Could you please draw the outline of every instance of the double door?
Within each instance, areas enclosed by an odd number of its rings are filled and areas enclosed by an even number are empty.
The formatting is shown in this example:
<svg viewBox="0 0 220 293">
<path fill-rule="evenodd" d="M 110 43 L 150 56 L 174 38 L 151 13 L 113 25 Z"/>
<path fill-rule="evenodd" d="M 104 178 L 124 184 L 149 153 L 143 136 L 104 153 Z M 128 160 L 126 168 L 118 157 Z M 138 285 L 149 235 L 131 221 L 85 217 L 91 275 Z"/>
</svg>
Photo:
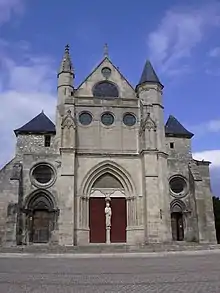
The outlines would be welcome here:
<svg viewBox="0 0 220 293">
<path fill-rule="evenodd" d="M 90 243 L 106 243 L 106 236 L 105 215 L 105 207 L 106 205 L 105 198 L 100 197 L 91 197 L 89 203 L 89 217 L 90 239 Z M 126 199 L 121 197 L 122 198 L 112 198 L 110 203 L 112 212 L 111 220 L 110 241 L 112 243 L 125 243 L 126 241 L 127 214 L 126 211 Z"/>
</svg>

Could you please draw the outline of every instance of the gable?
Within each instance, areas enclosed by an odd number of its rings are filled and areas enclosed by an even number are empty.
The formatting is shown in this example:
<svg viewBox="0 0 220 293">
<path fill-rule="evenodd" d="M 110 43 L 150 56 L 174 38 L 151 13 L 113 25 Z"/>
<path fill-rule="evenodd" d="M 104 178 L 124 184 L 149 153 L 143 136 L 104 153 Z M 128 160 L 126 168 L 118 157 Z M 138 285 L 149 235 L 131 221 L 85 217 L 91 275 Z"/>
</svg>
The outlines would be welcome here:
<svg viewBox="0 0 220 293">
<path fill-rule="evenodd" d="M 114 65 L 107 56 L 102 61 L 92 72 L 79 86 L 74 94 L 78 97 L 93 97 L 94 93 L 98 92 L 97 97 L 101 98 L 101 93 L 104 91 L 110 93 L 110 97 L 117 98 L 116 93 L 118 90 L 118 97 L 123 98 L 136 98 L 135 90 L 126 79 Z M 96 91 L 97 87 L 99 89 Z"/>
</svg>

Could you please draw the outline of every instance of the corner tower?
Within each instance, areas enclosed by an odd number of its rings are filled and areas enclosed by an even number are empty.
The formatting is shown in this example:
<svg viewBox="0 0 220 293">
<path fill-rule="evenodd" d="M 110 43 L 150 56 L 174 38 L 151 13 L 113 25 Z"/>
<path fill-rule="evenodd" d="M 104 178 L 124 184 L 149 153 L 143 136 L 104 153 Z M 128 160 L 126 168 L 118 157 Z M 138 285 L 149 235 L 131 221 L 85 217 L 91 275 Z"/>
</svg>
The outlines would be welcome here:
<svg viewBox="0 0 220 293">
<path fill-rule="evenodd" d="M 149 118 L 155 122 L 157 127 L 156 144 L 156 148 L 160 151 L 166 153 L 165 141 L 164 120 L 164 110 L 162 98 L 162 94 L 163 86 L 158 77 L 152 65 L 149 60 L 147 60 L 144 67 L 140 80 L 136 88 L 137 94 L 140 100 L 141 112 L 142 116 L 148 114 Z"/>
<path fill-rule="evenodd" d="M 64 103 L 65 97 L 69 95 L 72 95 L 74 87 L 73 88 L 73 84 L 75 76 L 71 59 L 69 49 L 69 45 L 65 45 L 65 50 L 58 73 L 57 78 L 58 76 L 58 88 L 57 86 L 58 92 L 58 105 Z"/>
<path fill-rule="evenodd" d="M 171 241 L 171 226 L 170 217 L 169 198 L 167 174 L 167 157 L 165 140 L 164 119 L 164 109 L 162 101 L 162 93 L 163 87 L 150 61 L 146 61 L 140 80 L 136 88 L 137 95 L 139 99 L 140 109 L 140 120 L 139 150 L 142 162 L 142 172 L 143 192 L 145 199 L 145 241 L 149 243 L 156 242 Z"/>
<path fill-rule="evenodd" d="M 58 74 L 58 97 L 56 113 L 56 145 L 57 151 L 60 155 L 61 167 L 58 176 L 58 193 L 60 209 L 59 225 L 60 241 L 61 245 L 74 245 L 75 209 L 75 200 L 74 196 L 75 184 L 75 153 L 76 135 L 75 112 L 74 89 L 73 83 L 75 77 L 72 63 L 69 50 L 69 45 L 66 45 L 64 54 Z"/>
<path fill-rule="evenodd" d="M 58 96 L 56 114 L 56 144 L 58 152 L 60 150 L 59 149 L 62 145 L 61 128 L 62 130 L 62 121 L 67 113 L 68 110 L 72 111 L 73 110 L 74 112 L 74 109 L 66 109 L 65 103 L 73 97 L 74 91 L 74 80 L 75 76 L 73 67 L 70 55 L 69 46 L 70 45 L 66 45 L 64 53 L 57 76 L 58 80 L 57 91 Z"/>
</svg>

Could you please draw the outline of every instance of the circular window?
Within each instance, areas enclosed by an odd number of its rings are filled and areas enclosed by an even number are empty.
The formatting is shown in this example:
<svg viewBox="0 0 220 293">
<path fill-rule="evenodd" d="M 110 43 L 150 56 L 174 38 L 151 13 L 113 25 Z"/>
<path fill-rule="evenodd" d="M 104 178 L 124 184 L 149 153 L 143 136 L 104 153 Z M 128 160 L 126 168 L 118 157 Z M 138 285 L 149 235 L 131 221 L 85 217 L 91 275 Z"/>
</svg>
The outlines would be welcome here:
<svg viewBox="0 0 220 293">
<path fill-rule="evenodd" d="M 170 189 L 172 192 L 172 193 L 181 195 L 186 192 L 187 185 L 186 181 L 181 177 L 174 177 L 170 180 L 169 185 L 170 183 Z"/>
<path fill-rule="evenodd" d="M 55 181 L 55 171 L 52 167 L 45 163 L 43 163 L 34 167 L 31 171 L 31 180 L 34 185 L 39 186 L 46 186 L 48 187 L 52 185 Z"/>
<path fill-rule="evenodd" d="M 80 114 L 79 117 L 79 122 L 83 125 L 88 125 L 92 122 L 92 118 L 91 114 L 87 112 L 84 112 Z"/>
<path fill-rule="evenodd" d="M 113 124 L 114 122 L 114 116 L 110 113 L 104 113 L 101 117 L 101 121 L 104 125 L 108 126 Z"/>
<path fill-rule="evenodd" d="M 110 77 L 111 73 L 111 69 L 107 67 L 104 67 L 101 71 L 101 72 L 103 76 L 103 77 L 108 78 Z"/>
<path fill-rule="evenodd" d="M 33 173 L 32 173 L 34 178 L 38 183 L 45 184 L 47 183 L 52 179 L 53 171 L 48 165 L 40 165 L 36 167 L 33 171 Z"/>
<path fill-rule="evenodd" d="M 136 118 L 133 114 L 129 113 L 128 113 L 124 115 L 123 120 L 124 124 L 128 126 L 133 126 L 136 122 Z"/>
</svg>

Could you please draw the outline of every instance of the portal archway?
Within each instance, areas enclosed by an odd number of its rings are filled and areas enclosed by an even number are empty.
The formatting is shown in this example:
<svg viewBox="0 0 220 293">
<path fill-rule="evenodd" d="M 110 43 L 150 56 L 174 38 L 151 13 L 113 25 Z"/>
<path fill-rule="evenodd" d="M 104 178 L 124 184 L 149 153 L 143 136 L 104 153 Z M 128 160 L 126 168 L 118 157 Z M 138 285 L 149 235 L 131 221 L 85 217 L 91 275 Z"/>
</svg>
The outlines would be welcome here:
<svg viewBox="0 0 220 293">
<path fill-rule="evenodd" d="M 106 234 L 106 225 L 105 216 L 106 198 L 108 197 L 108 201 L 110 205 L 112 213 L 111 217 L 110 238 L 110 243 L 126 243 L 126 238 L 127 216 L 126 200 L 123 187 L 120 181 L 113 175 L 107 172 L 98 178 L 97 178 L 92 187 L 90 196 L 89 201 L 89 218 L 90 240 L 91 243 L 106 243 L 107 239 Z"/>
<path fill-rule="evenodd" d="M 106 229 L 105 212 L 106 200 L 109 200 L 112 211 L 111 221 L 110 240 L 111 243 L 125 243 L 127 240 L 127 227 L 134 225 L 135 227 L 136 213 L 134 191 L 135 189 L 128 173 L 117 164 L 111 161 L 105 161 L 90 170 L 84 180 L 82 187 L 81 206 L 83 209 L 84 218 L 86 218 L 85 213 L 88 212 L 88 222 L 86 223 L 89 230 L 89 243 L 106 243 Z M 85 210 L 85 204 L 87 201 L 87 206 Z"/>
<path fill-rule="evenodd" d="M 184 239 L 184 218 L 185 204 L 180 200 L 177 199 L 172 202 L 171 203 L 171 223 L 172 233 L 172 237 L 174 241 L 183 241 Z"/>
<path fill-rule="evenodd" d="M 56 208 L 54 199 L 50 193 L 46 191 L 42 190 L 38 190 L 29 196 L 26 201 L 25 206 L 26 219 L 28 234 L 28 238 L 29 242 L 36 243 L 47 243 L 50 241 L 51 233 L 54 228 L 54 224 L 55 222 L 57 209 Z"/>
</svg>

